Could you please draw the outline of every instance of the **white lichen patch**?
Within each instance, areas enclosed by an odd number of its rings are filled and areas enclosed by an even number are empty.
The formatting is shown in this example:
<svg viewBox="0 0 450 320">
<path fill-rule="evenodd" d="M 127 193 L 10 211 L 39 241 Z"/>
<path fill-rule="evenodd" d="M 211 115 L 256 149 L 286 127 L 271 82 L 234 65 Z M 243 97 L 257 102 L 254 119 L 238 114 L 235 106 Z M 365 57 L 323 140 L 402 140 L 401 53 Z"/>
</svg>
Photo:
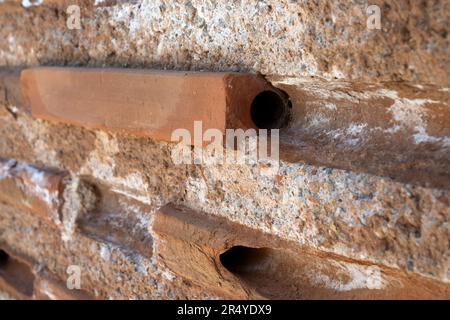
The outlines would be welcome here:
<svg viewBox="0 0 450 320">
<path fill-rule="evenodd" d="M 343 129 L 339 129 L 329 130 L 325 133 L 333 139 L 345 144 L 349 146 L 355 147 L 361 144 L 366 136 L 365 132 L 368 125 L 365 123 L 351 123 L 348 128 Z"/>
<path fill-rule="evenodd" d="M 151 207 L 143 205 L 135 205 L 130 203 L 130 201 L 126 201 L 120 197 L 119 202 L 122 210 L 123 210 L 127 213 L 132 214 L 136 219 L 137 223 L 134 227 L 140 230 L 148 230 L 151 223 L 152 215 L 155 207 Z M 143 202 L 139 204 L 146 204 Z"/>
<path fill-rule="evenodd" d="M 333 114 L 322 115 L 320 108 L 314 113 L 305 119 L 306 126 L 303 128 L 312 128 L 317 129 L 322 127 L 331 138 L 344 143 L 349 146 L 358 146 L 369 134 L 380 130 L 387 134 L 395 134 L 401 131 L 413 132 L 411 138 L 415 144 L 428 143 L 438 144 L 445 148 L 450 147 L 450 137 L 444 136 L 432 136 L 427 131 L 427 120 L 430 110 L 426 107 L 434 104 L 445 105 L 449 106 L 447 101 L 439 101 L 431 99 L 411 99 L 400 97 L 398 92 L 394 90 L 385 89 L 375 86 L 368 86 L 366 91 L 353 91 L 349 82 L 339 81 L 326 82 L 314 79 L 295 77 L 283 77 L 279 78 L 275 77 L 272 82 L 276 86 L 281 86 L 286 85 L 299 87 L 305 93 L 320 100 L 325 101 L 319 106 L 325 108 L 329 111 L 337 111 L 335 101 L 341 101 L 347 103 L 358 104 L 372 100 L 386 99 L 387 98 L 393 101 L 392 105 L 388 108 L 388 112 L 392 115 L 393 122 L 391 126 L 387 128 L 375 127 L 370 127 L 366 124 L 351 124 L 349 128 L 327 129 Z M 306 101 L 308 105 L 319 104 L 315 101 Z M 445 92 L 445 87 L 438 90 Z M 416 84 L 415 87 L 425 89 Z"/>
<path fill-rule="evenodd" d="M 95 0 L 94 2 L 94 6 L 96 6 L 104 4 L 106 1 L 107 0 Z"/>
<path fill-rule="evenodd" d="M 312 115 L 307 119 L 307 123 L 306 127 L 310 129 L 315 129 L 313 128 L 321 127 L 326 124 L 330 122 L 330 118 L 318 111 Z"/>
<path fill-rule="evenodd" d="M 385 288 L 386 282 L 380 270 L 377 266 L 368 266 L 346 263 L 334 263 L 339 269 L 340 277 L 333 277 L 323 273 L 318 273 L 311 275 L 311 279 L 315 285 L 322 286 L 342 292 L 358 289 L 362 289 L 379 290 Z M 350 280 L 341 280 L 338 278 L 347 278 Z"/>
<path fill-rule="evenodd" d="M 337 109 L 337 108 L 336 104 L 332 103 L 325 103 L 324 106 L 326 108 L 329 110 L 336 111 Z"/>
<path fill-rule="evenodd" d="M 415 99 L 399 98 L 397 91 L 387 90 L 380 90 L 379 92 L 380 96 L 388 97 L 394 101 L 388 111 L 392 113 L 394 120 L 406 126 L 412 127 L 424 124 L 424 118 L 428 110 L 422 107 L 427 104 L 438 103 L 438 101 L 427 99 Z"/>
<path fill-rule="evenodd" d="M 352 135 L 357 135 L 362 133 L 363 129 L 367 127 L 367 124 L 363 123 L 364 124 L 358 124 L 352 123 L 347 129 L 347 134 Z"/>
</svg>

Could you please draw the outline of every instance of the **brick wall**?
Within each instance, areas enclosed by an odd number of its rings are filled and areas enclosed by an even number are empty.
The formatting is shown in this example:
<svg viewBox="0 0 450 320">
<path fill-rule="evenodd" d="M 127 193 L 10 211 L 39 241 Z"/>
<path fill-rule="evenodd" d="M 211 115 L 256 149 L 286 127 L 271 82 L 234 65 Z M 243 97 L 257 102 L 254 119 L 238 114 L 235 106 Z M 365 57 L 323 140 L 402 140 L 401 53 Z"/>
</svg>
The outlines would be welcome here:
<svg viewBox="0 0 450 320">
<path fill-rule="evenodd" d="M 365 2 L 356 1 L 300 1 L 235 4 L 216 3 L 215 8 L 200 1 L 182 2 L 124 1 L 45 1 L 40 5 L 26 6 L 22 1 L 5 0 L 0 5 L 0 62 L 0 297 L 22 299 L 241 299 L 382 298 L 450 299 L 449 239 L 450 235 L 450 106 L 448 46 L 449 8 L 445 0 L 419 4 L 406 1 L 373 1 L 382 8 L 382 30 L 366 30 Z M 200 119 L 220 129 L 257 127 L 251 105 L 256 93 L 272 91 L 289 111 L 288 126 L 280 131 L 280 163 L 276 174 L 263 174 L 267 163 L 219 164 L 174 164 L 170 133 L 179 126 L 192 130 L 192 121 Z M 67 5 L 75 3 L 81 10 L 81 30 L 67 28 Z M 50 66 L 70 76 L 48 79 L 32 67 Z M 194 81 L 190 71 L 210 71 L 206 79 Z M 87 66 L 84 79 L 70 75 Z M 173 108 L 181 95 L 187 108 Z M 103 74 L 105 67 L 114 67 L 114 77 Z M 78 85 L 64 93 L 67 79 Z M 141 84 L 156 81 L 152 92 Z M 179 70 L 169 74 L 162 69 Z"/>
</svg>

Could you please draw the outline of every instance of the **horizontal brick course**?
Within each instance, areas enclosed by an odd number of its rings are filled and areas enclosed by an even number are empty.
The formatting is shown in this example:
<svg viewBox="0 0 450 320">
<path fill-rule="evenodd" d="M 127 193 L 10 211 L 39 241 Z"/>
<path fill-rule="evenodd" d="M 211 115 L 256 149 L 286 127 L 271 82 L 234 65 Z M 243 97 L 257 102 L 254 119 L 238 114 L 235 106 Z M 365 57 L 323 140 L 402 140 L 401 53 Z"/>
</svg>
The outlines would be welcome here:
<svg viewBox="0 0 450 320">
<path fill-rule="evenodd" d="M 116 69 L 48 68 L 25 69 L 21 75 L 22 90 L 27 103 L 31 105 L 33 117 L 83 126 L 89 128 L 97 128 L 150 137 L 171 142 L 171 133 L 178 128 L 188 129 L 194 137 L 194 121 L 202 121 L 203 131 L 210 128 L 219 129 L 224 133 L 226 128 L 251 128 L 255 127 L 250 114 L 251 105 L 257 94 L 265 90 L 277 91 L 261 77 L 249 74 L 227 73 L 151 71 L 147 70 Z"/>
<path fill-rule="evenodd" d="M 14 160 L 4 160 L 0 159 L 0 200 L 14 206 L 17 206 L 30 211 L 40 216 L 46 221 L 57 225 L 61 223 L 60 211 L 62 204 L 62 193 L 64 189 L 64 179 L 67 174 L 53 170 L 44 170 L 25 163 L 19 163 Z"/>
<path fill-rule="evenodd" d="M 117 246 L 126 251 L 135 253 L 151 259 L 153 252 L 153 240 L 151 235 L 148 231 L 148 223 L 151 214 L 155 209 L 154 207 L 113 191 L 107 186 L 97 181 L 93 182 L 89 182 L 95 186 L 98 197 L 98 202 L 92 210 L 79 216 L 77 220 L 77 226 L 80 233 L 96 241 L 107 243 Z"/>
<path fill-rule="evenodd" d="M 304 80 L 287 77 L 272 76 L 268 78 L 275 86 L 285 91 L 289 95 L 292 105 L 290 127 L 280 133 L 280 159 L 291 163 L 304 162 L 323 166 L 373 174 L 388 177 L 406 183 L 450 190 L 450 91 L 444 87 L 428 85 L 416 85 L 412 83 L 385 83 L 381 84 L 353 83 L 340 81 L 328 82 Z"/>
<path fill-rule="evenodd" d="M 33 265 L 30 260 L 12 251 L 9 246 L 5 245 L 4 243 L 0 243 L 0 290 L 5 291 L 11 296 L 16 299 L 30 299 L 33 297 L 35 276 L 33 270 Z"/>
</svg>

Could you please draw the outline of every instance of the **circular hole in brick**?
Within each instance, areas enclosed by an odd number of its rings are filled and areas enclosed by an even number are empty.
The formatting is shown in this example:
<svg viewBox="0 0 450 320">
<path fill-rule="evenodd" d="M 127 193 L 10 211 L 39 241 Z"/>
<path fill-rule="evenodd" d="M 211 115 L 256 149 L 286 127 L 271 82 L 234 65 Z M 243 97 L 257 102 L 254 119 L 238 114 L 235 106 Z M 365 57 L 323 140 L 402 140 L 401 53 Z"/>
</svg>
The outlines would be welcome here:
<svg viewBox="0 0 450 320">
<path fill-rule="evenodd" d="M 3 250 L 0 249 L 0 267 L 3 267 L 7 265 L 9 259 L 9 255 Z"/>
<path fill-rule="evenodd" d="M 29 265 L 14 257 L 9 255 L 6 251 L 0 249 L 0 275 L 6 283 L 10 285 L 16 290 L 21 293 L 29 297 L 31 297 L 33 293 L 34 283 L 34 275 Z"/>
<path fill-rule="evenodd" d="M 285 127 L 289 119 L 290 109 L 290 105 L 289 100 L 283 97 L 276 92 L 268 90 L 260 93 L 253 100 L 250 111 L 253 123 L 260 129 L 279 129 Z"/>
</svg>

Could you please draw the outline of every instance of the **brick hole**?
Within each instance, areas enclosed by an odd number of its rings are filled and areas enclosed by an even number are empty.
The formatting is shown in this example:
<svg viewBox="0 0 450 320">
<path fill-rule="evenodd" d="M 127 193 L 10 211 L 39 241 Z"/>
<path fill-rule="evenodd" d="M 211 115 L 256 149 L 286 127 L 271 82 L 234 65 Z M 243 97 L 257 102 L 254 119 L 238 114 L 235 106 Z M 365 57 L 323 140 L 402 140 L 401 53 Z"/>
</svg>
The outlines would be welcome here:
<svg viewBox="0 0 450 320">
<path fill-rule="evenodd" d="M 261 129 L 280 129 L 286 126 L 288 123 L 291 105 L 289 100 L 283 97 L 279 94 L 273 91 L 268 90 L 260 93 L 253 100 L 250 110 L 252 120 L 257 127 Z"/>
<path fill-rule="evenodd" d="M 299 291 L 299 287 L 303 284 L 293 275 L 299 270 L 303 269 L 304 265 L 298 263 L 289 256 L 286 252 L 270 248 L 254 248 L 242 246 L 235 246 L 220 255 L 220 261 L 224 267 L 238 278 L 245 285 L 252 288 L 264 296 L 270 299 L 295 299 L 302 298 L 302 294 Z"/>
<path fill-rule="evenodd" d="M 9 256 L 4 250 L 0 250 L 0 269 L 4 267 L 8 263 L 9 257 Z"/>
<path fill-rule="evenodd" d="M 264 262 L 268 256 L 268 249 L 264 248 L 254 248 L 242 246 L 235 246 L 220 255 L 220 260 L 223 266 L 228 270 L 233 273 L 242 275 L 257 269 L 260 264 Z"/>
<path fill-rule="evenodd" d="M 34 280 L 34 276 L 31 269 L 28 265 L 21 261 L 11 256 L 4 250 L 0 249 L 0 277 L 7 283 L 13 287 L 19 292 L 30 298 L 33 294 Z"/>
</svg>

